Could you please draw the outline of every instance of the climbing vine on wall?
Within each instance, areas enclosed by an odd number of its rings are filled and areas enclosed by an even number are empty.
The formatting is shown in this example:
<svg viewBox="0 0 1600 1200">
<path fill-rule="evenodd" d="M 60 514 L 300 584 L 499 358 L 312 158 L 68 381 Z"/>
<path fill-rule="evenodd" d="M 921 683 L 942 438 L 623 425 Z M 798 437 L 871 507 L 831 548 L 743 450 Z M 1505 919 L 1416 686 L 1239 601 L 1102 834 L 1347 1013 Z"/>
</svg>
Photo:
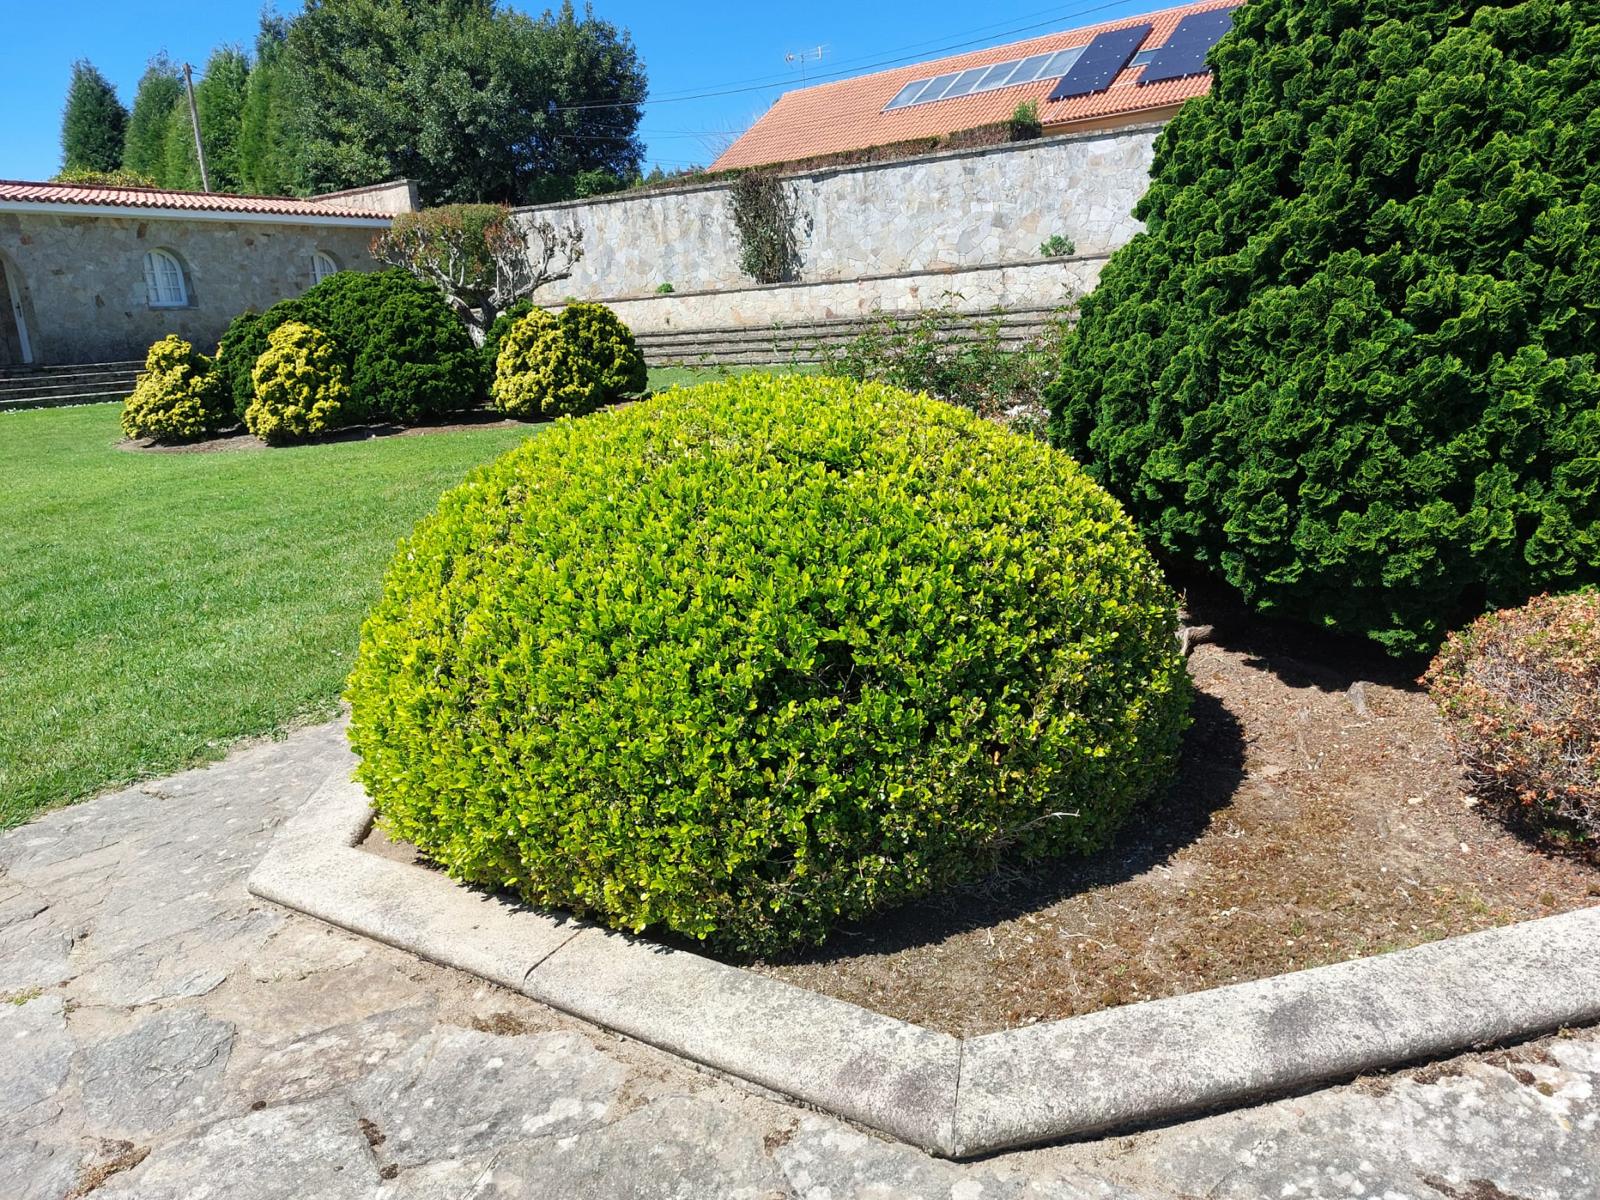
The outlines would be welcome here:
<svg viewBox="0 0 1600 1200">
<path fill-rule="evenodd" d="M 796 230 L 797 216 L 792 195 L 779 176 L 770 172 L 752 171 L 741 175 L 734 181 L 729 196 L 729 205 L 740 241 L 740 267 L 747 275 L 759 283 L 772 284 L 796 278 L 801 264 Z"/>
</svg>

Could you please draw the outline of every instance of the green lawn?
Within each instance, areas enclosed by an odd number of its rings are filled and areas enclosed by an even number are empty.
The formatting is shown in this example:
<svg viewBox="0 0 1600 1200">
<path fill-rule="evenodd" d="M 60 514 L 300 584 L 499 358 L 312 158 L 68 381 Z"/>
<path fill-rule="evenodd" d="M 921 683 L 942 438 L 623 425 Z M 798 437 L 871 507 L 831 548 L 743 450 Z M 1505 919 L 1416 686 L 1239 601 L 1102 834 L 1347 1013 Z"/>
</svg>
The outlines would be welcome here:
<svg viewBox="0 0 1600 1200">
<path fill-rule="evenodd" d="M 794 363 L 755 367 L 738 366 L 722 367 L 702 367 L 680 366 L 652 368 L 649 373 L 649 386 L 655 392 L 675 386 L 687 386 L 724 379 L 748 373 L 761 372 L 781 375 L 794 374 L 817 374 L 821 369 L 819 365 Z"/>
<path fill-rule="evenodd" d="M 482 429 L 277 450 L 189 454 L 130 453 L 116 449 L 118 405 L 0 414 L 0 773 L 0 828 L 17 823 L 39 809 L 218 756 L 235 740 L 334 712 L 362 620 L 398 538 L 471 468 L 531 436 L 539 427 Z"/>
<path fill-rule="evenodd" d="M 0 414 L 0 760 L 0 829 L 116 784 L 161 775 L 222 755 L 232 742 L 335 712 L 360 625 L 397 540 L 468 470 L 540 431 L 541 426 L 494 428 L 285 449 L 192 454 L 132 453 L 116 449 L 118 405 Z M 666 368 L 650 372 L 652 389 L 702 382 L 749 370 Z"/>
</svg>

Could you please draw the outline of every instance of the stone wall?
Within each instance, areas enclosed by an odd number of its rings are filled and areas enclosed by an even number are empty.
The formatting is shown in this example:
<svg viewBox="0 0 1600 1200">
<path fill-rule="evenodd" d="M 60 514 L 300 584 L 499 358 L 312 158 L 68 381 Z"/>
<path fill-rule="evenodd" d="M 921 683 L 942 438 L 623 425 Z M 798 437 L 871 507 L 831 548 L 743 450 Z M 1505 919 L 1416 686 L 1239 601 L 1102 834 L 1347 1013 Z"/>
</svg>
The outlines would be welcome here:
<svg viewBox="0 0 1600 1200">
<path fill-rule="evenodd" d="M 18 286 L 35 362 L 41 365 L 97 362 L 142 358 L 151 343 L 174 332 L 209 353 L 232 318 L 247 308 L 262 309 L 278 300 L 299 294 L 312 284 L 312 255 L 317 249 L 329 254 L 340 268 L 370 270 L 376 266 L 367 249 L 376 228 L 331 224 L 302 224 L 170 217 L 86 215 L 0 211 L 0 257 Z M 184 308 L 153 308 L 148 304 L 143 267 L 144 254 L 153 247 L 172 251 L 184 266 L 189 302 Z"/>
<path fill-rule="evenodd" d="M 827 169 L 790 176 L 802 262 L 798 282 L 808 285 L 1038 261 L 1039 243 L 1057 233 L 1073 240 L 1080 256 L 1104 255 L 1127 241 L 1140 227 L 1130 213 L 1146 186 L 1158 126 L 1141 126 L 942 153 L 909 160 Z M 542 220 L 583 230 L 585 254 L 569 279 L 548 285 L 539 298 L 552 302 L 566 295 L 610 301 L 647 297 L 669 282 L 677 294 L 752 288 L 739 266 L 739 246 L 728 205 L 729 184 L 717 183 L 518 210 L 523 222 Z"/>
<path fill-rule="evenodd" d="M 965 268 L 866 276 L 841 281 L 804 282 L 614 299 L 609 304 L 637 334 L 748 328 L 760 328 L 867 317 L 879 312 L 903 312 L 938 307 L 977 312 L 1006 308 L 1048 308 L 1067 304 L 1093 289 L 1106 254 Z"/>
</svg>

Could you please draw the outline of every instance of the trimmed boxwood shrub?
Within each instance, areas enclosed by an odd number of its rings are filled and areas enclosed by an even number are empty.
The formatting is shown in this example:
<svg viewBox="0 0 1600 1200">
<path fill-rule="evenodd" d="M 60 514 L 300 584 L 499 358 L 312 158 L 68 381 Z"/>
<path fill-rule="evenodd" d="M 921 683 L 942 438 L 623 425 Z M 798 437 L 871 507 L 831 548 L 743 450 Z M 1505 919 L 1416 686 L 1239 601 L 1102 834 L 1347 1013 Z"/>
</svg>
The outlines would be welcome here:
<svg viewBox="0 0 1600 1200">
<path fill-rule="evenodd" d="M 253 372 L 254 398 L 244 417 L 248 430 L 273 446 L 290 443 L 333 430 L 348 423 L 347 408 L 349 396 L 348 376 L 344 360 L 335 343 L 322 332 L 300 322 L 287 322 L 270 333 L 268 349 L 259 359 Z"/>
<path fill-rule="evenodd" d="M 166 442 L 193 441 L 218 430 L 230 415 L 225 381 L 215 369 L 211 360 L 195 352 L 191 343 L 170 334 L 150 346 L 143 371 L 131 395 L 125 400 L 120 421 L 128 437 L 147 437 Z"/>
<path fill-rule="evenodd" d="M 1056 436 L 1171 554 L 1224 577 L 1260 609 L 1371 637 L 1394 652 L 1432 651 L 1450 628 L 1485 611 L 1600 577 L 1600 119 L 1600 7 L 1593 3 L 1488 3 L 1481 0 L 1251 0 L 1211 55 L 1215 75 L 1209 96 L 1189 101 L 1159 136 L 1150 190 L 1135 211 L 1148 229 L 1112 257 L 1084 307 L 1051 398 Z"/>
<path fill-rule="evenodd" d="M 385 825 L 456 876 L 636 930 L 656 927 L 747 952 L 817 941 L 835 924 L 984 873 L 1005 853 L 1025 860 L 1096 849 L 1169 777 L 1186 717 L 1189 682 L 1175 642 L 1175 600 L 1122 510 L 1065 455 L 936 400 L 840 379 L 750 377 L 683 390 L 555 427 L 470 477 L 402 544 L 363 632 L 348 690 L 360 775 Z"/>
<path fill-rule="evenodd" d="M 1523 607 L 1490 614 L 1449 638 L 1424 678 L 1445 720 L 1476 796 L 1486 809 L 1514 828 L 1600 858 L 1600 593 L 1590 590 L 1564 596 L 1540 596 Z"/>
<path fill-rule="evenodd" d="M 240 415 L 253 401 L 250 374 L 272 331 L 287 321 L 305 322 L 329 335 L 343 356 L 349 377 L 348 421 L 369 420 L 408 424 L 481 403 L 485 386 L 480 356 L 465 328 L 437 289 L 400 269 L 373 272 L 338 271 L 298 297 L 277 303 L 262 314 L 244 313 L 231 324 L 218 347 Z"/>
<path fill-rule="evenodd" d="M 531 309 L 502 336 L 490 401 L 503 412 L 526 420 L 541 416 L 581 415 L 616 399 L 645 390 L 648 376 L 646 365 L 627 326 L 606 306 L 587 303 L 570 303 L 555 317 L 540 309 Z"/>
</svg>

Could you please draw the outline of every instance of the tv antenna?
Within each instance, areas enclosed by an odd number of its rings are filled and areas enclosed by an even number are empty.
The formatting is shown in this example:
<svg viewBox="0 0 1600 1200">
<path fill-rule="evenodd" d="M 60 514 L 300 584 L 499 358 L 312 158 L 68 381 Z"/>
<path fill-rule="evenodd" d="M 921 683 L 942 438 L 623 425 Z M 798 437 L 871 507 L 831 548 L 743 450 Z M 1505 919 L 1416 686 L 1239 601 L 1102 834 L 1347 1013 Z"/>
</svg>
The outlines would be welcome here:
<svg viewBox="0 0 1600 1200">
<path fill-rule="evenodd" d="M 808 62 L 821 62 L 824 56 L 826 48 L 823 44 L 810 49 L 794 51 L 785 54 L 785 62 L 799 69 L 801 80 L 805 81 Z"/>
</svg>

